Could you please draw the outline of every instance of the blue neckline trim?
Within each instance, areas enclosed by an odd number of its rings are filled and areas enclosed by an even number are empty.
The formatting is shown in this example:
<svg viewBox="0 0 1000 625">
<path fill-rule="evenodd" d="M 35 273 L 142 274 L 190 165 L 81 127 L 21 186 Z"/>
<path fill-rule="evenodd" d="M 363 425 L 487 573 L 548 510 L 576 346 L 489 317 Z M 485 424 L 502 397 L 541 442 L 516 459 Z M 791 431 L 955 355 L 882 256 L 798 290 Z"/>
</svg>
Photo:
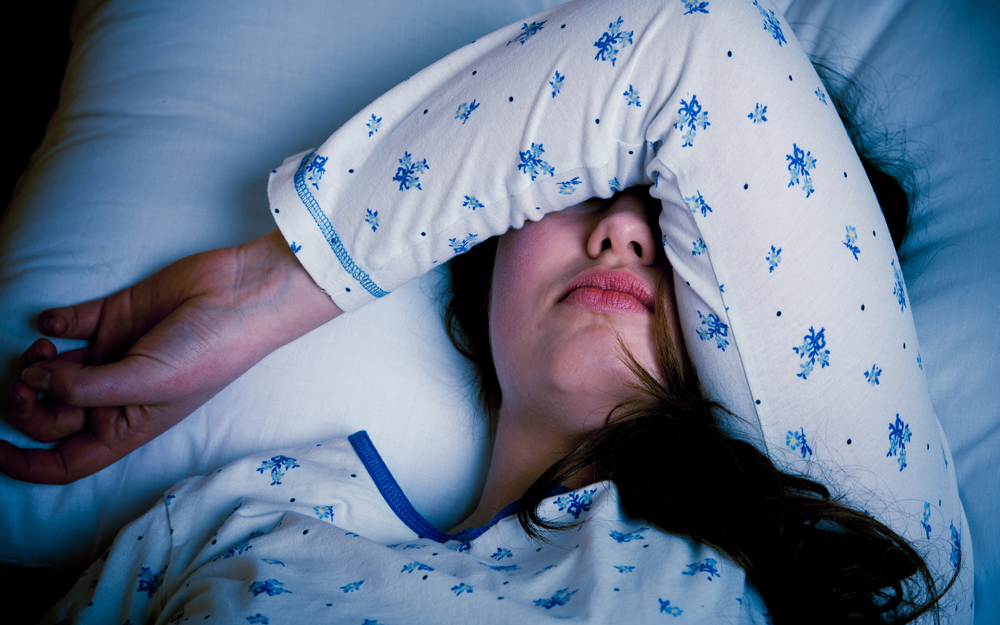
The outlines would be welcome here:
<svg viewBox="0 0 1000 625">
<path fill-rule="evenodd" d="M 386 502 L 399 519 L 419 536 L 432 539 L 442 544 L 451 540 L 468 541 L 476 539 L 506 517 L 516 513 L 520 499 L 510 503 L 494 516 L 487 524 L 463 530 L 453 535 L 440 531 L 417 512 L 399 486 L 371 441 L 366 431 L 362 430 L 347 437 Z M 557 495 L 570 491 L 566 486 L 558 485 L 550 495 Z"/>
</svg>

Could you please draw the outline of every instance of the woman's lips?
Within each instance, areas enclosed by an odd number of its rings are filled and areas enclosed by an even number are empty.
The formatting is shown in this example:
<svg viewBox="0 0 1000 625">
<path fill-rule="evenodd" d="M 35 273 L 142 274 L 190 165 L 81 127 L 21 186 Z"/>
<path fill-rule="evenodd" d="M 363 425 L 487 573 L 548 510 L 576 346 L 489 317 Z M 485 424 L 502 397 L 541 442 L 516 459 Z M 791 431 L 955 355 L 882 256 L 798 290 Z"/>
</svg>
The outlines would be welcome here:
<svg viewBox="0 0 1000 625">
<path fill-rule="evenodd" d="M 595 269 L 585 272 L 572 281 L 562 301 L 604 312 L 652 313 L 654 309 L 654 301 L 650 290 L 643 282 L 627 271 Z"/>
</svg>

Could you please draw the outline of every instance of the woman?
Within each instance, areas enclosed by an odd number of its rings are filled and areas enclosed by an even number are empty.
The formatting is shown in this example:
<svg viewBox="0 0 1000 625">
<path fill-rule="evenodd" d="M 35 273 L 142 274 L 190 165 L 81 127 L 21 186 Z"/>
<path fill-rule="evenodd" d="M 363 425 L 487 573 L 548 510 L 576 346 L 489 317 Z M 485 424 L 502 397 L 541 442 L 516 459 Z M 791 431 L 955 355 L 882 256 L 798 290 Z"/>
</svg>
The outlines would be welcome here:
<svg viewBox="0 0 1000 625">
<path fill-rule="evenodd" d="M 288 281 L 282 279 L 282 276 L 297 276 L 294 262 L 289 263 L 288 252 L 275 251 L 280 245 L 276 245 L 274 236 L 237 250 L 235 258 L 232 252 L 214 253 L 174 269 L 174 277 L 184 276 L 184 280 L 160 280 L 161 286 L 179 282 L 194 285 L 188 291 L 174 289 L 171 285 L 169 289 L 157 288 L 156 285 L 139 286 L 136 290 L 102 303 L 45 315 L 42 322 L 51 320 L 51 327 L 47 328 L 57 334 L 76 335 L 97 335 L 98 340 L 90 360 L 99 364 L 110 362 L 128 348 L 132 341 L 163 318 L 165 322 L 133 347 L 124 365 L 112 365 L 109 370 L 112 374 L 116 368 L 127 381 L 131 375 L 130 366 L 138 365 L 140 369 L 153 361 L 148 357 L 156 353 L 148 350 L 164 349 L 165 346 L 175 354 L 169 360 L 176 362 L 177 359 L 192 358 L 198 360 L 199 355 L 205 356 L 204 364 L 193 369 L 198 375 L 179 373 L 170 366 L 167 371 L 154 368 L 154 375 L 171 379 L 178 383 L 169 385 L 181 389 L 190 389 L 193 392 L 178 400 L 153 393 L 132 394 L 131 397 L 119 390 L 112 390 L 112 386 L 121 388 L 121 384 L 113 385 L 102 382 L 100 370 L 78 367 L 83 354 L 63 358 L 63 361 L 26 369 L 24 381 L 30 384 L 33 390 L 51 391 L 57 397 L 68 397 L 74 405 L 119 405 L 146 402 L 151 395 L 156 403 L 149 410 L 130 408 L 107 412 L 99 408 L 89 417 L 102 422 L 103 419 L 126 416 L 127 418 L 152 415 L 163 420 L 153 419 L 154 427 L 122 444 L 114 432 L 102 429 L 104 426 L 93 426 L 86 432 L 61 447 L 62 458 L 70 457 L 73 461 L 59 469 L 58 456 L 44 452 L 32 452 L 32 454 L 19 454 L 5 447 L 2 460 L 5 470 L 11 473 L 25 475 L 28 471 L 26 465 L 36 463 L 36 477 L 50 471 L 51 479 L 65 479 L 68 471 L 92 470 L 121 454 L 122 450 L 144 436 L 152 436 L 158 428 L 162 428 L 211 394 L 229 379 L 239 374 L 246 361 L 268 351 L 282 339 L 295 336 L 337 313 L 337 307 L 324 300 L 308 280 L 298 280 L 294 277 Z M 657 84 L 670 85 L 672 72 L 688 81 L 689 73 L 682 72 L 683 67 L 667 66 L 670 71 L 659 72 L 658 82 L 637 83 L 642 76 L 639 70 L 654 68 L 659 70 L 660 66 L 643 64 L 642 59 L 648 58 L 649 41 L 655 41 L 665 23 L 687 24 L 689 22 L 675 22 L 674 20 L 701 20 L 699 13 L 709 14 L 704 6 L 685 6 L 683 14 L 677 9 L 677 15 L 673 15 L 669 8 L 656 9 L 653 15 L 645 15 L 643 11 L 652 11 L 653 9 L 635 3 L 621 8 L 624 14 L 628 10 L 623 27 L 622 17 L 594 17 L 610 25 L 600 27 L 608 29 L 588 47 L 598 47 L 597 57 L 593 58 L 610 78 L 609 93 L 619 93 L 626 88 L 624 104 L 613 104 L 611 99 L 597 104 L 600 116 L 588 115 L 589 109 L 584 106 L 582 119 L 593 119 L 595 129 L 603 118 L 601 129 L 612 127 L 619 131 L 610 136 L 617 137 L 617 146 L 622 147 L 621 152 L 615 156 L 619 163 L 631 163 L 618 168 L 624 185 L 637 182 L 635 174 L 637 171 L 636 162 L 649 166 L 639 170 L 641 178 L 644 173 L 649 175 L 650 183 L 654 177 L 652 174 L 669 174 L 673 176 L 654 186 L 654 194 L 663 201 L 666 208 L 672 202 L 675 206 L 680 199 L 680 206 L 687 205 L 678 217 L 679 222 L 692 219 L 688 209 L 699 211 L 701 217 L 709 221 L 690 222 L 698 226 L 706 237 L 696 240 L 694 255 L 699 251 L 698 243 L 702 245 L 702 253 L 706 245 L 710 249 L 724 249 L 715 246 L 716 240 L 712 238 L 714 225 L 721 222 L 708 218 L 709 212 L 715 215 L 724 213 L 720 208 L 727 205 L 735 196 L 729 197 L 735 189 L 727 190 L 709 185 L 731 182 L 726 176 L 718 176 L 714 182 L 702 178 L 689 178 L 687 176 L 699 173 L 698 167 L 705 167 L 713 164 L 721 171 L 743 169 L 744 163 L 732 158 L 731 142 L 727 144 L 723 136 L 714 131 L 725 127 L 731 121 L 746 116 L 745 113 L 720 120 L 719 116 L 712 117 L 711 123 L 701 104 L 712 102 L 712 93 L 705 84 L 690 84 L 701 95 L 700 103 L 696 104 L 695 95 L 684 90 L 688 82 L 682 83 L 676 94 L 669 90 L 657 91 Z M 357 157 L 347 152 L 337 155 L 337 135 L 329 146 L 325 146 L 322 152 L 292 161 L 277 175 L 272 189 L 272 207 L 280 223 L 285 219 L 296 219 L 296 216 L 308 214 L 289 210 L 290 202 L 296 201 L 294 193 L 298 193 L 298 199 L 308 208 L 316 204 L 312 191 L 298 179 L 308 172 L 310 183 L 316 190 L 326 194 L 322 198 L 337 197 L 337 192 L 346 188 L 340 179 L 340 167 L 347 164 L 341 160 L 342 157 Z M 717 31 L 705 30 L 704 28 L 682 29 L 674 39 L 680 47 L 680 54 L 667 55 L 667 60 L 686 56 L 692 58 L 704 56 L 705 59 L 749 59 L 770 58 L 769 55 L 780 54 L 787 42 L 772 11 L 769 16 L 766 10 L 755 3 L 749 10 L 755 20 L 759 20 L 756 12 L 759 10 L 764 20 L 766 41 L 753 40 L 749 48 L 733 45 L 726 55 L 725 48 L 719 48 L 720 44 L 728 44 L 729 40 L 713 37 L 699 38 L 699 35 L 711 35 L 713 32 L 731 34 L 734 37 L 731 41 L 741 43 L 745 32 L 750 32 L 745 27 L 749 22 L 733 13 L 724 27 Z M 498 44 L 508 50 L 514 50 L 510 54 L 516 54 L 516 51 L 530 49 L 537 52 L 540 46 L 558 46 L 559 42 L 552 36 L 539 35 L 548 19 L 552 18 L 547 35 L 558 32 L 568 26 L 570 27 L 566 32 L 579 32 L 574 30 L 588 25 L 585 22 L 590 20 L 586 10 L 577 5 L 566 9 L 565 13 L 551 12 L 533 21 L 530 28 L 526 22 L 519 36 L 509 37 L 510 34 L 502 32 L 491 38 L 485 38 L 482 46 L 459 53 L 452 61 L 436 68 L 425 76 L 426 80 L 411 83 L 410 89 L 404 87 L 398 92 L 399 100 L 416 100 L 419 103 L 421 93 L 406 95 L 418 88 L 411 85 L 441 85 L 441 67 L 445 73 L 455 72 L 465 75 L 463 61 L 475 61 L 482 47 Z M 350 262 L 349 277 L 356 279 L 364 287 L 364 292 L 355 283 L 342 280 L 335 275 L 332 281 L 315 268 L 320 265 L 318 255 L 323 249 L 323 244 L 329 240 L 306 234 L 307 238 L 299 241 L 304 248 L 298 257 L 307 267 L 311 267 L 310 275 L 342 305 L 356 307 L 366 292 L 377 296 L 381 289 L 373 287 L 372 275 L 380 281 L 385 277 L 389 285 L 401 277 L 394 268 L 383 274 L 356 273 L 357 264 Z M 539 202 L 537 207 L 530 196 L 526 196 L 530 200 L 514 207 L 508 220 L 496 221 L 496 215 L 503 213 L 503 210 L 491 212 L 481 210 L 475 214 L 476 208 L 483 209 L 481 202 L 475 200 L 475 196 L 466 196 L 468 204 L 464 204 L 472 214 L 482 217 L 487 222 L 486 227 L 476 230 L 475 235 L 471 229 L 467 238 L 463 233 L 466 224 L 463 221 L 459 230 L 453 231 L 436 225 L 439 244 L 449 240 L 454 251 L 467 248 L 468 243 L 490 230 L 501 233 L 509 224 L 520 225 L 527 215 L 540 215 L 531 211 L 542 207 L 557 209 L 573 202 L 551 195 L 553 202 Z M 709 344 L 713 350 L 717 346 L 722 353 L 729 347 L 729 355 L 736 351 L 736 346 L 727 337 L 740 336 L 746 339 L 748 335 L 738 331 L 735 316 L 730 321 L 734 335 L 727 334 L 728 324 L 723 319 L 729 310 L 727 301 L 724 310 L 717 290 L 722 286 L 713 281 L 698 283 L 697 280 L 687 280 L 687 275 L 683 274 L 684 282 L 699 295 L 713 300 L 707 305 L 713 310 L 708 316 L 697 310 L 699 316 L 708 329 L 703 332 L 699 331 L 697 339 L 688 338 L 689 348 L 704 347 L 697 342 L 711 339 Z M 825 170 L 822 167 L 816 169 L 815 159 L 797 145 L 779 148 L 795 152 L 788 155 L 788 171 L 792 173 L 793 180 L 786 186 L 795 188 L 791 190 L 803 193 L 806 200 L 815 193 L 817 197 L 807 207 L 815 207 L 825 196 L 823 195 L 834 191 L 835 177 L 823 178 Z M 525 176 L 529 175 L 533 183 L 538 176 L 544 181 L 547 174 L 550 177 L 554 168 L 545 160 L 561 154 L 553 148 L 551 140 L 548 144 L 548 156 L 543 157 L 542 143 L 524 141 L 518 148 L 522 163 L 518 167 Z M 52 438 L 79 430 L 83 423 L 84 411 L 62 408 L 55 412 L 55 426 L 51 420 L 32 419 L 25 429 L 42 436 Z M 804 383 L 808 376 L 813 374 L 813 367 L 820 371 L 830 365 L 829 350 L 822 352 L 825 341 L 823 338 L 824 327 L 815 330 L 810 325 L 806 340 L 801 349 L 803 352 L 799 357 L 804 357 L 804 352 L 810 352 L 798 376 Z M 415 174 L 422 174 L 429 167 L 425 158 L 422 162 L 410 158 L 409 151 L 400 159 L 400 165 L 392 181 L 399 181 L 399 192 L 410 191 L 404 198 L 418 197 L 416 192 L 421 190 L 419 178 Z M 119 324 L 114 320 L 116 313 L 125 317 L 135 317 L 128 308 L 136 301 L 146 300 L 142 295 L 143 291 L 157 295 L 151 301 L 157 302 L 149 313 L 139 315 L 142 318 L 142 328 L 128 329 L 116 336 L 115 328 Z M 304 292 L 303 305 L 294 310 L 289 321 L 281 318 L 279 307 L 272 294 L 287 294 L 289 288 L 297 290 L 300 286 Z M 594 180 L 605 172 L 596 170 L 597 176 L 571 176 L 575 170 L 567 166 L 566 179 L 558 181 L 558 195 L 570 195 L 582 184 L 587 191 L 589 187 L 594 187 Z M 216 313 L 221 308 L 239 313 L 241 307 L 247 307 L 247 294 L 255 290 L 264 293 L 263 305 L 253 305 L 246 310 L 246 314 L 223 315 L 222 324 L 206 326 L 202 320 L 206 314 Z M 176 348 L 170 348 L 170 342 L 162 342 L 170 333 L 180 331 L 189 337 L 191 325 L 194 325 L 198 338 L 204 341 L 182 350 L 178 356 Z M 727 282 L 731 295 L 726 295 L 738 302 L 743 281 L 724 280 L 726 266 L 719 262 L 725 260 L 725 254 L 711 257 L 719 282 Z M 38 412 L 33 394 L 25 386 L 14 389 L 15 401 L 22 406 L 22 413 L 30 417 Z M 765 197 L 778 195 L 769 191 L 768 182 L 762 178 L 742 184 L 743 192 L 751 189 L 747 194 L 741 194 L 745 201 L 753 205 L 759 189 L 767 191 Z M 220 266 L 225 280 L 232 284 L 235 272 L 242 262 L 255 269 L 256 272 L 241 272 L 239 277 L 244 278 L 237 287 L 223 286 L 223 295 L 218 295 L 219 278 L 216 268 Z M 758 128 L 749 124 L 766 123 L 766 108 L 758 104 L 757 110 L 749 115 L 750 121 L 744 121 L 746 128 Z M 34 362 L 41 357 L 52 358 L 51 346 L 44 345 L 33 348 L 33 352 L 27 356 L 27 362 Z M 247 324 L 253 329 L 263 329 L 263 333 L 257 333 L 249 344 L 240 344 L 239 330 Z M 412 257 L 418 267 L 424 267 L 438 260 L 435 259 L 437 252 L 418 254 Z M 751 389 L 759 405 L 764 398 L 766 407 L 769 400 L 780 399 L 781 393 L 759 393 L 758 389 Z M 470 106 L 467 102 L 464 116 L 458 115 L 464 128 L 470 117 L 475 120 L 475 99 Z M 378 211 L 367 210 L 371 214 L 365 219 L 373 234 L 379 228 Z M 676 255 L 681 247 L 672 242 L 668 245 L 668 254 L 673 254 L 674 270 L 681 271 L 682 264 L 674 262 L 682 259 Z M 751 355 L 758 358 L 767 351 L 765 349 L 744 350 L 748 344 L 746 341 L 740 343 L 743 359 Z M 563 100 L 557 98 L 564 82 L 552 79 L 552 102 L 561 103 Z M 639 111 L 643 104 L 643 116 L 649 111 L 654 111 L 642 119 L 642 123 L 623 122 L 629 116 Z M 684 170 L 683 163 L 675 160 L 691 153 L 695 163 L 694 169 Z M 624 31 L 634 24 L 647 25 L 647 30 L 633 41 L 633 31 Z M 735 72 L 738 75 L 742 67 L 735 64 L 727 68 L 721 67 L 716 75 L 719 77 Z M 417 243 L 427 234 L 418 228 L 409 233 L 404 233 L 404 237 L 412 237 Z M 809 75 L 797 59 L 794 72 L 800 81 Z M 388 232 L 391 240 L 393 231 L 398 239 L 401 236 L 398 229 L 394 231 L 390 223 L 382 223 L 383 236 Z M 700 366 L 703 381 L 711 381 L 712 375 L 719 372 Z M 580 151 L 585 160 L 593 156 L 592 143 L 584 143 L 584 149 Z M 794 437 L 796 446 L 802 445 L 802 456 L 806 458 L 805 434 Z M 331 171 L 337 172 L 335 179 L 333 176 L 323 179 L 323 167 L 329 159 Z M 844 165 L 843 177 L 848 178 L 848 170 L 852 177 L 858 174 L 859 167 Z M 554 602 L 563 607 L 568 599 L 566 595 L 551 595 Z M 606 197 L 607 189 L 590 188 L 588 194 Z M 379 272 L 383 263 L 375 256 L 368 265 Z M 241 349 L 233 353 L 218 347 L 225 344 L 236 344 Z M 281 474 L 283 470 L 290 468 L 278 461 L 271 470 Z M 814 96 L 813 106 L 826 106 L 825 100 L 814 99 L 822 94 L 817 89 L 817 96 Z M 101 445 L 94 445 L 94 432 L 98 438 L 108 443 L 103 449 Z M 424 176 L 423 189 L 433 190 L 429 183 L 430 175 Z M 331 243 L 339 261 L 348 269 L 338 249 Z M 639 86 L 618 84 L 631 77 Z M 654 140 L 651 137 L 647 146 L 646 139 L 651 131 L 663 139 Z M 905 295 L 901 286 L 898 288 L 903 307 L 905 309 Z M 476 76 L 477 70 L 470 68 L 465 80 L 472 80 L 469 76 Z M 431 172 L 441 171 L 437 162 L 432 160 Z M 752 308 L 752 305 L 732 312 L 744 314 Z M 900 472 L 905 468 L 905 455 L 900 457 Z M 149 591 L 154 583 L 153 570 L 148 581 Z M 555 444 L 557 441 L 551 436 L 546 436 L 547 444 Z M 614 531 L 624 538 L 630 533 L 615 529 Z M 607 397 L 602 405 L 606 409 L 612 405 Z M 674 193 L 678 187 L 691 187 L 683 189 L 683 195 Z M 308 213 L 312 219 L 320 220 L 320 214 Z M 419 116 L 420 107 L 413 106 L 414 116 Z M 804 133 L 810 125 L 795 126 Z M 728 198 L 725 204 L 720 204 L 714 198 Z M 618 187 L 619 176 L 613 177 L 614 184 L 609 186 Z M 558 30 L 554 30 L 562 17 L 566 18 Z M 594 133 L 602 142 L 607 138 L 600 133 Z M 660 605 L 668 614 L 670 603 Z M 728 7 L 714 14 L 725 16 Z M 723 142 L 716 149 L 713 143 L 721 138 Z M 284 222 L 282 227 L 295 227 L 292 222 Z M 506 47 L 503 42 L 492 41 L 499 38 L 507 38 Z M 806 117 L 812 123 L 816 120 L 810 112 Z M 537 193 L 546 198 L 547 187 Z M 512 104 L 515 100 L 514 94 L 505 99 Z M 793 81 L 792 73 L 787 74 L 787 84 Z M 466 88 L 456 79 L 455 88 Z M 680 110 L 680 120 L 673 114 L 673 110 Z M 784 189 L 786 181 L 783 179 L 778 189 Z M 268 278 L 278 277 L 276 286 Z M 497 502 L 488 505 L 487 510 L 496 507 Z M 778 154 L 779 162 L 784 161 L 784 154 Z M 786 332 L 802 332 L 802 329 L 785 330 Z M 558 448 L 550 448 L 547 453 L 560 451 Z M 564 173 L 563 163 L 558 163 L 562 175 Z M 444 177 L 451 180 L 461 180 L 461 177 Z M 682 284 L 677 285 L 681 292 L 686 293 Z M 833 152 L 828 151 L 823 159 L 832 156 Z M 807 388 L 812 389 L 818 386 L 812 382 Z M 780 76 L 779 85 L 786 79 L 784 75 Z M 337 228 L 342 234 L 345 230 L 339 224 Z M 432 107 L 423 108 L 424 116 Z M 710 124 L 716 124 L 712 130 L 706 130 Z M 758 140 L 767 140 L 766 132 Z M 873 367 L 871 376 L 876 377 L 876 369 Z M 480 516 L 488 515 L 485 511 L 477 512 Z M 670 231 L 671 236 L 677 235 L 676 229 Z M 361 116 L 365 118 L 370 111 L 364 111 Z M 791 315 L 786 312 L 785 320 L 790 320 Z M 618 7 L 602 7 L 600 9 L 617 9 Z M 648 89 L 655 90 L 652 99 Z M 679 130 L 675 133 L 669 129 L 671 126 Z M 618 60 L 618 73 L 613 72 Z M 572 595 L 570 588 L 561 589 Z M 680 109 L 673 95 L 680 100 Z M 570 153 L 565 151 L 561 153 L 564 158 Z M 776 64 L 782 58 L 774 56 Z M 715 81 L 725 86 L 725 80 Z M 712 149 L 707 152 L 702 149 L 707 146 Z M 212 328 L 209 332 L 203 332 L 206 327 Z M 762 46 L 766 44 L 773 47 L 765 49 Z M 66 389 L 72 389 L 70 395 L 66 394 Z M 598 143 L 598 148 L 603 149 L 603 143 Z M 381 249 L 392 249 L 392 244 Z M 636 159 L 627 159 L 635 153 Z M 210 289 L 202 288 L 208 282 Z M 432 194 L 425 190 L 424 197 Z M 666 216 L 668 226 L 672 220 Z M 726 98 L 724 93 L 719 94 L 720 98 Z M 582 504 L 575 510 L 580 513 Z M 381 217 L 386 222 L 386 212 Z M 707 284 L 709 288 L 698 291 Z M 510 467 L 500 473 L 510 472 Z M 192 378 L 199 378 L 191 385 Z M 876 230 L 872 230 L 872 236 L 876 236 Z M 766 298 L 758 298 L 767 304 Z M 851 444 L 851 439 L 847 438 L 847 445 Z M 591 171 L 584 167 L 581 172 Z M 837 226 L 843 234 L 842 225 Z M 720 66 L 728 61 L 719 61 Z M 254 276 L 262 276 L 261 279 L 254 279 Z M 534 48 L 527 47 L 526 44 L 534 45 Z M 303 186 L 308 193 L 301 192 Z M 762 205 L 763 199 L 755 204 Z M 589 60 L 592 48 L 586 58 Z M 715 99 L 717 105 L 722 99 Z M 555 193 L 555 187 L 552 187 L 551 193 Z M 642 91 L 644 99 L 639 99 Z M 593 160 L 600 165 L 601 160 Z M 547 463 L 536 462 L 540 466 Z M 478 171 L 491 171 L 481 168 Z M 564 437 L 571 433 L 563 432 Z M 280 207 L 282 216 L 278 217 Z M 609 176 L 599 179 L 608 180 Z M 447 95 L 447 89 L 441 91 Z M 849 236 L 848 243 L 853 244 Z M 661 601 L 670 601 L 661 597 Z M 750 380 L 753 385 L 757 380 Z M 772 243 L 772 254 L 775 250 Z M 619 122 L 618 127 L 612 125 Z M 449 234 L 455 235 L 448 239 Z M 779 169 L 780 174 L 784 164 Z M 911 464 L 914 460 L 911 454 Z M 501 496 L 495 499 L 505 499 Z M 857 253 L 853 255 L 857 259 Z"/>
</svg>

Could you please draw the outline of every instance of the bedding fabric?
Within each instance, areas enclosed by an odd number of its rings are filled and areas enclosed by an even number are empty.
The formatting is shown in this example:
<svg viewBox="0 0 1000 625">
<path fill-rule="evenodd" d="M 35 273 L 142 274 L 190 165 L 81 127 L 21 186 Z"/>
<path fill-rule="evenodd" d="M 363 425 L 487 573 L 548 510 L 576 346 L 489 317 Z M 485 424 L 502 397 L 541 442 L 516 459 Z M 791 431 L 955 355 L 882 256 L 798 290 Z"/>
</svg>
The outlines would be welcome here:
<svg viewBox="0 0 1000 625">
<path fill-rule="evenodd" d="M 248 240 L 271 227 L 264 210 L 262 175 L 284 156 L 314 145 L 386 89 L 467 41 L 554 3 L 477 4 L 436 2 L 302 3 L 287 13 L 266 2 L 152 3 L 81 0 L 73 27 L 74 48 L 57 113 L 0 226 L 0 345 L 9 364 L 36 337 L 31 320 L 40 309 L 104 295 L 142 278 L 182 255 Z M 1000 333 L 999 181 L 994 175 L 1000 150 L 1000 128 L 990 107 L 998 98 L 998 7 L 986 1 L 931 5 L 905 0 L 846 7 L 842 2 L 796 0 L 779 4 L 806 51 L 821 56 L 862 84 L 872 105 L 861 118 L 906 128 L 920 190 L 913 233 L 902 250 L 903 270 L 934 407 L 950 442 L 975 549 L 977 623 L 1000 620 L 1000 532 L 991 517 L 1000 503 L 997 454 L 1000 432 L 1000 374 L 994 364 Z M 94 560 L 124 523 L 146 509 L 171 483 L 257 451 L 342 436 L 363 427 L 373 432 L 390 466 L 418 509 L 441 527 L 462 517 L 478 486 L 485 433 L 476 423 L 474 401 L 462 390 L 467 370 L 444 346 L 432 280 L 407 285 L 365 309 L 365 319 L 350 315 L 273 354 L 170 432 L 98 475 L 61 488 L 15 483 L 0 476 L 0 560 L 28 565 L 78 566 Z M 1 422 L 3 438 L 25 446 L 32 443 Z M 389 420 L 401 400 L 409 407 L 406 420 Z M 338 36 L 329 36 L 331 24 L 346 25 Z M 56 341 L 62 349 L 79 343 Z"/>
<path fill-rule="evenodd" d="M 650 622 L 668 615 L 701 622 L 766 623 L 767 614 L 756 592 L 746 584 L 744 572 L 713 549 L 647 527 L 621 516 L 612 484 L 600 483 L 545 499 L 540 512 L 560 524 L 586 521 L 576 530 L 552 533 L 547 544 L 528 538 L 510 507 L 489 525 L 452 535 L 443 534 L 414 512 L 363 431 L 346 439 L 245 458 L 207 476 L 191 478 L 171 489 L 152 510 L 129 526 L 41 623 L 71 622 L 78 625 L 126 622 L 161 623 L 190 620 L 232 623 L 307 622 L 510 623 L 572 620 L 585 623 Z"/>
</svg>

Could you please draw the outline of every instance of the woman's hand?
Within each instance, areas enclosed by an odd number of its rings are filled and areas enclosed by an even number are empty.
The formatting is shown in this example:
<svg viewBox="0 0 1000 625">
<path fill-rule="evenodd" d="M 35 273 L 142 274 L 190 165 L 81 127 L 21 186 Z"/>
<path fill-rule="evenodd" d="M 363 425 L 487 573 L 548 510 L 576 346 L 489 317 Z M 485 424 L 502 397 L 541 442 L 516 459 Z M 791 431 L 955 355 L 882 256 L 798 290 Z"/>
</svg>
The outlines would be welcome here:
<svg viewBox="0 0 1000 625">
<path fill-rule="evenodd" d="M 0 471 L 18 480 L 63 485 L 91 474 L 115 462 L 179 422 L 272 351 L 340 315 L 340 309 L 319 289 L 296 259 L 278 229 L 269 234 L 244 245 L 201 253 L 179 260 L 144 281 L 109 296 L 78 305 L 42 311 L 37 320 L 39 330 L 50 336 L 90 340 L 89 347 L 58 354 L 49 340 L 40 338 L 21 356 L 21 378 L 10 388 L 10 423 L 42 443 L 63 439 L 54 449 L 22 449 L 0 440 Z M 47 397 L 39 402 L 37 392 Z"/>
</svg>

